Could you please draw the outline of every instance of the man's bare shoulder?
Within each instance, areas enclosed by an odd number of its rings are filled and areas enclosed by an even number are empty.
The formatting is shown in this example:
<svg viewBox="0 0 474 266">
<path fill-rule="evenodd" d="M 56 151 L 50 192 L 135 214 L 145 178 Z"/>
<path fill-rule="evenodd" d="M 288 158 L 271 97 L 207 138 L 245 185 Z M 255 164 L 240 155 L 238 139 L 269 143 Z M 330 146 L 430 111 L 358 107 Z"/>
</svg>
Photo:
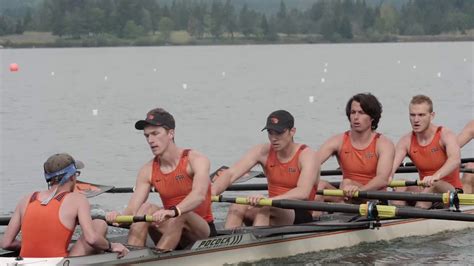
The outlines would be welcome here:
<svg viewBox="0 0 474 266">
<path fill-rule="evenodd" d="M 208 160 L 208 157 L 204 154 L 196 150 L 190 150 L 189 155 L 188 153 L 189 159 L 189 160 L 193 160 L 191 161 L 198 160 Z"/>
<path fill-rule="evenodd" d="M 379 139 L 379 143 L 383 145 L 394 145 L 393 141 L 384 135 L 380 135 Z"/>
</svg>

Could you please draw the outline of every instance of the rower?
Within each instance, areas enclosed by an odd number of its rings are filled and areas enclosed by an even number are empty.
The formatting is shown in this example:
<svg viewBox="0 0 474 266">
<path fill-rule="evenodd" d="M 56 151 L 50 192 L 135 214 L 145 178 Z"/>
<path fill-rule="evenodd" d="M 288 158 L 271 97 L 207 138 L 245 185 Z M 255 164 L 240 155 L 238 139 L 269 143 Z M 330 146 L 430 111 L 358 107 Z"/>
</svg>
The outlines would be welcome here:
<svg viewBox="0 0 474 266">
<path fill-rule="evenodd" d="M 401 137 L 396 146 L 396 151 L 392 169 L 392 177 L 403 160 L 408 155 L 418 170 L 421 183 L 424 187 L 417 187 L 417 186 L 397 188 L 396 191 L 407 191 L 431 193 L 441 193 L 458 190 L 462 193 L 462 185 L 459 176 L 460 148 L 457 141 L 456 136 L 451 130 L 445 127 L 435 125 L 432 122 L 435 117 L 432 100 L 428 96 L 422 95 L 416 95 L 411 100 L 409 106 L 409 119 L 412 127 L 412 131 Z M 417 202 L 415 206 L 423 208 L 431 208 L 432 202 Z M 402 205 L 407 203 L 403 201 L 394 201 L 393 204 Z"/>
<path fill-rule="evenodd" d="M 394 145 L 391 140 L 376 131 L 382 112 L 382 105 L 375 96 L 369 93 L 359 93 L 350 98 L 346 105 L 346 115 L 351 127 L 348 131 L 333 136 L 323 143 L 317 153 L 318 159 L 322 164 L 332 156 L 336 156 L 342 171 L 343 179 L 338 188 L 343 190 L 347 200 L 350 198 L 358 191 L 383 190 L 387 187 L 394 155 Z M 345 198 L 337 197 L 317 196 L 314 200 L 323 201 L 341 202 Z M 321 181 L 318 185 L 319 189 L 336 189 L 328 181 Z M 312 216 L 320 216 L 321 212 L 314 212 Z"/>
<path fill-rule="evenodd" d="M 128 249 L 120 243 L 112 243 L 105 238 L 107 231 L 107 224 L 102 220 L 91 220 L 90 205 L 85 196 L 77 192 L 73 192 L 77 178 L 80 174 L 79 169 L 83 168 L 84 164 L 75 160 L 67 153 L 52 155 L 44 164 L 44 173 L 48 186 L 48 190 L 30 193 L 19 202 L 12 216 L 4 235 L 1 247 L 8 250 L 20 250 L 20 257 L 60 257 L 88 255 L 105 251 L 118 253 L 118 257 L 122 257 L 128 253 Z M 69 251 L 68 248 L 78 220 L 83 233 Z M 21 230 L 22 240 L 15 239 Z"/>
<path fill-rule="evenodd" d="M 469 121 L 457 137 L 458 144 L 459 144 L 461 148 L 463 147 L 474 138 L 474 120 Z M 463 188 L 464 192 L 469 194 L 474 192 L 474 174 L 470 173 L 464 173 L 462 179 Z M 474 167 L 474 163 L 468 163 L 464 165 L 467 168 L 473 169 Z"/>
<path fill-rule="evenodd" d="M 126 215 L 153 215 L 154 223 L 135 223 L 130 226 L 128 237 L 128 244 L 136 246 L 145 246 L 148 233 L 156 245 L 156 249 L 163 251 L 173 250 L 179 246 L 184 247 L 197 240 L 216 235 L 211 206 L 211 195 L 209 173 L 210 163 L 207 157 L 195 150 L 186 149 L 179 147 L 175 144 L 175 121 L 173 115 L 161 108 L 155 108 L 147 113 L 146 118 L 135 123 L 135 128 L 143 131 L 145 137 L 154 157 L 142 166 L 137 177 L 135 190 L 132 195 L 126 208 L 121 214 Z M 146 202 L 149 196 L 152 187 L 159 193 L 163 206 L 159 206 Z M 114 211 L 106 214 L 107 220 L 112 222 L 120 212 Z"/>
<path fill-rule="evenodd" d="M 319 179 L 319 167 L 313 150 L 304 144 L 295 143 L 293 138 L 296 132 L 293 116 L 287 111 L 279 110 L 271 113 L 267 119 L 266 125 L 262 130 L 267 130 L 268 138 L 271 143 L 259 144 L 253 147 L 237 162 L 228 169 L 222 172 L 212 186 L 212 195 L 220 195 L 234 181 L 257 165 L 262 165 L 268 181 L 268 191 L 270 199 L 289 199 L 308 200 L 314 198 L 317 183 Z M 237 205 L 233 204 L 229 209 L 225 225 L 226 229 L 240 227 L 244 222 L 255 226 L 286 225 L 308 222 L 312 220 L 310 212 L 303 210 L 287 210 L 271 207 L 255 207 L 263 195 L 252 195 L 247 198 L 252 206 Z"/>
</svg>

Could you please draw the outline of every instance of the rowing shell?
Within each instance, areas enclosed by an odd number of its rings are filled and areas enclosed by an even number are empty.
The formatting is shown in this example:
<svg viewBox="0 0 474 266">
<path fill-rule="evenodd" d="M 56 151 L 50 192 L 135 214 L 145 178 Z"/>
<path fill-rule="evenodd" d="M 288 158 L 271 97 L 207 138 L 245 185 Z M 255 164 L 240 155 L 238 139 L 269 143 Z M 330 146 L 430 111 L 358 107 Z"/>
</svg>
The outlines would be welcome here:
<svg viewBox="0 0 474 266">
<path fill-rule="evenodd" d="M 395 219 L 378 221 L 370 221 L 363 218 L 348 222 L 353 216 L 339 214 L 325 217 L 320 221 L 301 225 L 273 227 L 252 227 L 233 230 L 219 230 L 219 236 L 198 241 L 189 249 L 164 253 L 160 253 L 150 248 L 131 248 L 130 254 L 118 260 L 115 253 L 110 253 L 87 256 L 59 258 L 30 258 L 18 261 L 13 258 L 0 258 L 0 265 L 11 263 L 18 265 L 33 263 L 38 263 L 52 265 L 108 265 L 131 264 L 154 265 L 158 262 L 165 264 L 190 265 L 221 265 L 227 263 L 249 262 L 263 259 L 287 257 L 303 253 L 354 246 L 364 242 L 387 241 L 402 237 L 431 235 L 445 231 L 474 228 L 474 222 L 449 221 L 430 219 Z M 474 214 L 474 206 L 462 207 L 463 212 Z"/>
</svg>

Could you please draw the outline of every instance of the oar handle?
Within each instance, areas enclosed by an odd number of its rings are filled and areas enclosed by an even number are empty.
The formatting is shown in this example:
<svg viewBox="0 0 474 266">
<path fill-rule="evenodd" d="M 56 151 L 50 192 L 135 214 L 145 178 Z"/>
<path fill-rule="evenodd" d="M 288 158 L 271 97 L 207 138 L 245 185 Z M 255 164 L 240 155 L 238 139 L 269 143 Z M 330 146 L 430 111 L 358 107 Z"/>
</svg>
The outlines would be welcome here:
<svg viewBox="0 0 474 266">
<path fill-rule="evenodd" d="M 151 215 L 136 216 L 128 215 L 119 215 L 121 216 L 117 216 L 115 220 L 116 223 L 127 223 L 144 222 L 153 222 L 153 216 Z"/>
<path fill-rule="evenodd" d="M 250 205 L 250 202 L 249 202 L 247 197 L 227 197 L 220 195 L 218 196 L 212 196 L 211 199 L 212 202 L 221 202 L 234 203 L 244 205 Z M 260 199 L 258 203 L 258 206 L 272 206 L 272 200 L 267 198 L 262 198 L 264 199 Z"/>
</svg>

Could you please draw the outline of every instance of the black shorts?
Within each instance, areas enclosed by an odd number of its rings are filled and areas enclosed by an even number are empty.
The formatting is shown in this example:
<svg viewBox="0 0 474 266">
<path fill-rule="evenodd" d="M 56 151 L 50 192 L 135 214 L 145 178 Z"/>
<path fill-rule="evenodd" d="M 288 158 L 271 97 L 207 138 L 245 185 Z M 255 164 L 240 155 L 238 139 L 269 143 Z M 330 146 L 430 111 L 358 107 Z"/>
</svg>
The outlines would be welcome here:
<svg viewBox="0 0 474 266">
<path fill-rule="evenodd" d="M 209 222 L 208 223 L 210 229 L 210 232 L 209 237 L 212 237 L 217 236 L 217 231 L 215 225 L 213 221 Z"/>
<path fill-rule="evenodd" d="M 295 216 L 293 224 L 298 224 L 311 222 L 313 219 L 311 212 L 312 211 L 297 209 L 295 209 L 294 212 L 295 212 Z"/>
</svg>

